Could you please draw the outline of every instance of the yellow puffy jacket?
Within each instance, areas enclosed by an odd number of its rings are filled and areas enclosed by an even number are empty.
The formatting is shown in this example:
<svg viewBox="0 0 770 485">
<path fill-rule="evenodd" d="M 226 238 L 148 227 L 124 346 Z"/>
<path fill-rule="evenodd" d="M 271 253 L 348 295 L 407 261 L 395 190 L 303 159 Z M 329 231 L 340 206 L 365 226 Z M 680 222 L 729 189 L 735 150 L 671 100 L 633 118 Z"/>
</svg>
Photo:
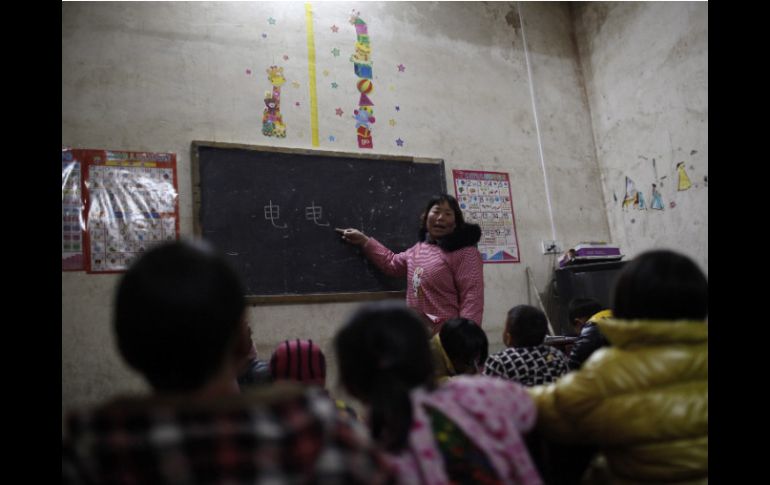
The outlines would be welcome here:
<svg viewBox="0 0 770 485">
<path fill-rule="evenodd" d="M 450 378 L 457 374 L 451 361 L 443 347 L 439 334 L 437 333 L 430 339 L 429 344 L 434 365 L 434 378 L 436 384 L 443 384 Z"/>
<path fill-rule="evenodd" d="M 665 321 L 608 319 L 597 323 L 612 345 L 598 350 L 584 363 L 581 369 L 567 374 L 554 384 L 529 388 L 538 410 L 538 426 L 550 440 L 566 443 L 592 443 L 598 445 L 607 462 L 611 475 L 619 482 L 644 482 L 667 483 L 708 481 L 708 327 L 704 321 Z"/>
</svg>

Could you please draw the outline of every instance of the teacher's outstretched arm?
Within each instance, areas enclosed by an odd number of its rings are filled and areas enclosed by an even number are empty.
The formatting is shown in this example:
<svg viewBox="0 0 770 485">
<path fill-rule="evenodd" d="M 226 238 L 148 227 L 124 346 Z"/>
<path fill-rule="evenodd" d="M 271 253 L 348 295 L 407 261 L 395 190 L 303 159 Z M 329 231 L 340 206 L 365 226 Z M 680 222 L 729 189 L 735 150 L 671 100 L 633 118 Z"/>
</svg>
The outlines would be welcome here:
<svg viewBox="0 0 770 485">
<path fill-rule="evenodd" d="M 340 228 L 335 228 L 335 231 L 341 235 L 342 240 L 346 242 L 354 245 L 363 246 L 367 242 L 369 238 L 359 230 L 352 228 L 348 228 L 344 229 Z"/>
<path fill-rule="evenodd" d="M 374 238 L 370 238 L 357 229 L 349 228 L 344 229 L 335 227 L 335 231 L 341 235 L 342 240 L 350 244 L 359 246 L 366 257 L 381 271 L 390 276 L 399 277 L 406 276 L 407 266 L 406 253 L 395 254 Z"/>
</svg>

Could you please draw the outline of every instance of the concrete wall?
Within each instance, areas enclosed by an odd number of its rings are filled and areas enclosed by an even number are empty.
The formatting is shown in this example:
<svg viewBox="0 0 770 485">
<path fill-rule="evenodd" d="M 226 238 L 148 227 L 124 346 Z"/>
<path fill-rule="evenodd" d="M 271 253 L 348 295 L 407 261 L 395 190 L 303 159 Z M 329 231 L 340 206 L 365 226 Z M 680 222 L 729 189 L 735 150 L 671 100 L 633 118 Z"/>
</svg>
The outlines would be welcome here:
<svg viewBox="0 0 770 485">
<path fill-rule="evenodd" d="M 540 241 L 554 236 L 565 245 L 588 239 L 610 239 L 591 131 L 591 119 L 572 32 L 569 6 L 556 3 L 522 3 L 520 17 L 513 3 L 402 2 L 328 3 L 312 3 L 317 57 L 320 149 L 357 152 L 351 121 L 357 95 L 350 56 L 356 36 L 347 18 L 354 7 L 369 26 L 375 74 L 375 153 L 444 158 L 449 181 L 452 168 L 501 171 L 510 173 L 521 264 L 485 265 L 485 327 L 493 351 L 500 350 L 504 315 L 512 305 L 535 301 L 528 288 L 525 267 L 530 267 L 541 292 L 550 280 L 556 257 L 541 255 Z M 212 3 L 150 2 L 128 3 L 62 3 L 62 144 L 80 148 L 173 152 L 177 154 L 182 235 L 193 233 L 189 142 L 196 140 L 311 148 L 304 3 Z M 119 276 L 62 273 L 62 410 L 97 402 L 120 392 L 145 390 L 145 384 L 118 357 L 111 332 L 112 297 Z M 330 384 L 337 382 L 330 340 L 355 304 L 256 305 L 247 312 L 260 355 L 266 358 L 277 343 L 286 338 L 305 337 L 320 342 L 328 356 Z M 267 138 L 260 133 L 264 91 L 269 88 L 264 69 L 279 62 L 286 70 L 282 111 L 289 130 L 286 139 Z M 522 35 L 526 34 L 541 137 L 538 142 Z M 334 108 L 343 107 L 346 117 L 335 116 Z M 393 143 L 399 137 L 406 141 L 402 148 Z M 330 53 L 336 46 L 341 52 L 339 58 Z M 407 66 L 400 74 L 396 65 Z"/>
<path fill-rule="evenodd" d="M 573 5 L 576 37 L 590 105 L 593 131 L 612 238 L 629 258 L 649 248 L 669 248 L 688 254 L 708 273 L 708 4 L 703 2 L 592 2 Z M 646 209 L 622 206 L 626 190 L 626 176 L 644 196 Z M 651 210 L 653 182 L 661 193 L 664 210 Z M 677 166 L 681 161 L 692 187 L 679 191 L 679 173 Z"/>
</svg>

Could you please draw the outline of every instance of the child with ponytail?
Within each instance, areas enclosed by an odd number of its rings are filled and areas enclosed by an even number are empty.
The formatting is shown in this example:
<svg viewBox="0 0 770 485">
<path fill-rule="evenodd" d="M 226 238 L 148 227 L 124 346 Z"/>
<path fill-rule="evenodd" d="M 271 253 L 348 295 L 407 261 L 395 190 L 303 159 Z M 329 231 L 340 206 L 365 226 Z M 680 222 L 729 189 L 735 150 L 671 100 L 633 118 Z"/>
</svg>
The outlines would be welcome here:
<svg viewBox="0 0 770 485">
<path fill-rule="evenodd" d="M 476 483 L 533 484 L 542 482 L 525 445 L 522 434 L 532 428 L 536 418 L 534 405 L 524 388 L 513 382 L 482 376 L 459 376 L 436 388 L 428 333 L 418 314 L 402 304 L 391 301 L 369 304 L 360 308 L 334 338 L 342 384 L 350 394 L 360 400 L 368 408 L 368 423 L 373 437 L 387 453 L 387 458 L 396 473 L 399 483 Z"/>
</svg>

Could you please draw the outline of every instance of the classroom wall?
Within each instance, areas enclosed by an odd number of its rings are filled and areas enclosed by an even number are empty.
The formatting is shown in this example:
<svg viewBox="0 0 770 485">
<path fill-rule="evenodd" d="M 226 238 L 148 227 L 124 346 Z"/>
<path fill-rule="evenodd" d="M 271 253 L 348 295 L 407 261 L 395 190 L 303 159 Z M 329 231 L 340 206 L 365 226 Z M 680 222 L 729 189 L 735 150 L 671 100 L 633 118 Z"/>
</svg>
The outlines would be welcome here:
<svg viewBox="0 0 770 485">
<path fill-rule="evenodd" d="M 338 3 L 312 3 L 317 63 L 320 150 L 357 152 L 352 115 L 358 96 L 351 62 L 355 33 L 347 18 L 354 8 L 368 24 L 374 62 L 375 104 L 374 153 L 442 158 L 450 181 L 452 168 L 498 171 L 510 173 L 521 263 L 485 265 L 485 329 L 490 337 L 490 351 L 500 350 L 504 315 L 513 304 L 536 303 L 524 270 L 529 266 L 539 292 L 546 291 L 557 257 L 541 253 L 541 240 L 554 238 L 567 246 L 583 240 L 611 239 L 605 192 L 595 154 L 592 113 L 588 103 L 594 91 L 585 89 L 572 24 L 573 13 L 565 3 L 524 3 L 500 2 L 382 2 Z M 194 140 L 311 148 L 305 3 L 66 2 L 62 4 L 62 145 L 78 147 L 177 153 L 182 236 L 192 234 L 190 142 Z M 119 275 L 62 274 L 62 410 L 95 403 L 120 392 L 146 390 L 143 381 L 120 361 L 111 332 L 112 298 Z M 247 311 L 259 353 L 264 359 L 282 339 L 304 337 L 320 342 L 328 357 L 330 385 L 336 384 L 336 368 L 330 340 L 356 303 L 257 305 Z M 282 112 L 288 128 L 286 139 L 264 137 L 261 131 L 263 94 L 270 87 L 264 70 L 273 64 L 284 65 Z M 525 59 L 524 34 L 527 40 L 531 77 Z"/>
<path fill-rule="evenodd" d="M 628 259 L 652 247 L 674 249 L 690 256 L 708 273 L 708 2 L 581 2 L 572 5 L 576 36 L 587 94 L 590 102 L 593 131 L 612 240 L 620 245 Z M 644 197 L 645 207 L 622 204 L 627 194 L 627 177 Z M 653 182 L 661 194 L 662 209 L 651 208 Z M 683 162 L 683 171 L 690 183 L 680 186 L 680 170 L 676 166 Z"/>
</svg>

